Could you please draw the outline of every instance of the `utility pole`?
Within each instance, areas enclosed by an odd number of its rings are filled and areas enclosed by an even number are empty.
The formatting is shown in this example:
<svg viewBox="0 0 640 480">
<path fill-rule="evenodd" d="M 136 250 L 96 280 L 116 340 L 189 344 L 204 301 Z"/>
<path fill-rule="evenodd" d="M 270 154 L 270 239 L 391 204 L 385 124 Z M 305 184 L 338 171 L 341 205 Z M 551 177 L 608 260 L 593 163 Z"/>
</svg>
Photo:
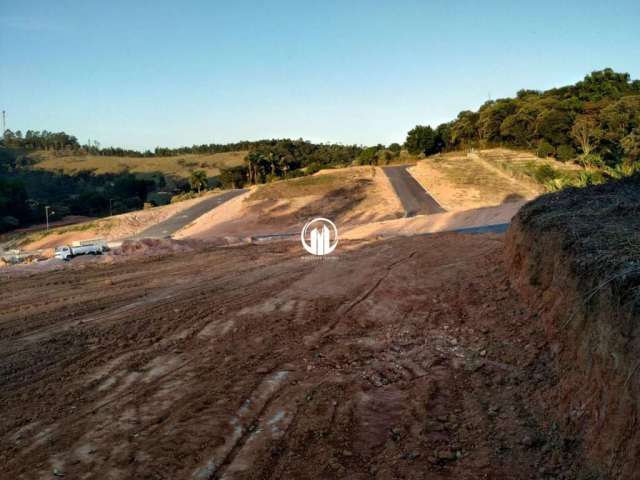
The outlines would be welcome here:
<svg viewBox="0 0 640 480">
<path fill-rule="evenodd" d="M 112 203 L 113 199 L 110 198 L 109 201 L 109 206 L 110 216 L 113 216 L 112 209 Z"/>
<path fill-rule="evenodd" d="M 6 130 L 6 111 L 4 110 L 2 110 L 2 133 L 3 135 Z"/>
<path fill-rule="evenodd" d="M 52 207 L 48 206 L 45 206 L 46 227 L 47 232 L 49 229 L 49 209 Z M 51 210 L 51 215 L 52 215 L 56 212 L 52 211 Z"/>
</svg>

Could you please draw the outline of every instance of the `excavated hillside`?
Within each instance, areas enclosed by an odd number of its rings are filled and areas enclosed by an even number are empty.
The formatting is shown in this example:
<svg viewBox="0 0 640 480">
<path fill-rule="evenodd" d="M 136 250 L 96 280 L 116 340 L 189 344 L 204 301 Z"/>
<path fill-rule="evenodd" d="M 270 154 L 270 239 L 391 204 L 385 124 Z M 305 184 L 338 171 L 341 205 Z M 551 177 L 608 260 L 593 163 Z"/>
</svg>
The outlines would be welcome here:
<svg viewBox="0 0 640 480">
<path fill-rule="evenodd" d="M 543 403 L 552 408 L 565 432 L 583 439 L 584 456 L 600 473 L 599 478 L 637 478 L 640 465 L 640 436 L 637 429 L 640 384 L 640 177 L 636 176 L 620 182 L 580 189 L 570 189 L 542 197 L 524 206 L 515 218 L 507 238 L 507 255 L 512 281 L 542 322 L 558 374 L 554 383 L 540 393 Z"/>
</svg>

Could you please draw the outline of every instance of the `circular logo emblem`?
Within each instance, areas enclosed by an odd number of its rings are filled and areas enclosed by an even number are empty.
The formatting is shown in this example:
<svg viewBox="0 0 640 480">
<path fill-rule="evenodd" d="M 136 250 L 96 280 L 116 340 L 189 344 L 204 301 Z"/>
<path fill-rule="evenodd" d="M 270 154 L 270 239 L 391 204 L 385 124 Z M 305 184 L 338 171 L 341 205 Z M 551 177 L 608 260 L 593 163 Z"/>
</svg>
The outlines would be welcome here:
<svg viewBox="0 0 640 480">
<path fill-rule="evenodd" d="M 321 256 L 329 254 L 334 251 L 338 243 L 338 230 L 335 224 L 330 220 L 323 218 L 315 218 L 305 224 L 301 232 L 301 241 L 304 248 L 310 254 Z"/>
</svg>

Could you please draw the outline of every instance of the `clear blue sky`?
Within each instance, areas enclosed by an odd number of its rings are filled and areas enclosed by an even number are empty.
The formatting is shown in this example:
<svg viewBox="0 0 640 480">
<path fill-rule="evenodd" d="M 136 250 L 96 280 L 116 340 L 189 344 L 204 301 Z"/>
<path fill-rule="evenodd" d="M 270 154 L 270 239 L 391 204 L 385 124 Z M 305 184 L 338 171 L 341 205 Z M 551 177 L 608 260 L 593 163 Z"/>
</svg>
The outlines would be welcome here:
<svg viewBox="0 0 640 480">
<path fill-rule="evenodd" d="M 453 119 L 461 109 L 475 109 L 487 99 L 513 95 L 520 88 L 543 89 L 575 82 L 594 69 L 609 67 L 640 77 L 640 1 L 616 1 L 434 1 L 383 0 L 209 1 L 16 1 L 0 0 L 0 108 L 7 111 L 9 129 L 63 130 L 76 135 L 83 144 L 89 137 L 103 144 L 138 149 L 278 137 L 361 144 L 401 142 L 414 124 L 436 124 Z"/>
</svg>

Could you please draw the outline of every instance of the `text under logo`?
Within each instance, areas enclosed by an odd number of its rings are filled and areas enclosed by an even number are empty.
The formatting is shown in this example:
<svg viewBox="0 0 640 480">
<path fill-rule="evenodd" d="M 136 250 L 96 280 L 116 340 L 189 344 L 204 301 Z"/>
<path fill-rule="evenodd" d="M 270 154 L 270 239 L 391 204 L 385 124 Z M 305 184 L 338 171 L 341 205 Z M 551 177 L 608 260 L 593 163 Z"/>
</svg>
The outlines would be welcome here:
<svg viewBox="0 0 640 480">
<path fill-rule="evenodd" d="M 311 254 L 321 256 L 329 254 L 334 251 L 338 243 L 338 231 L 336 225 L 330 220 L 323 218 L 315 218 L 304 225 L 301 234 L 301 241 L 306 251 Z"/>
</svg>

